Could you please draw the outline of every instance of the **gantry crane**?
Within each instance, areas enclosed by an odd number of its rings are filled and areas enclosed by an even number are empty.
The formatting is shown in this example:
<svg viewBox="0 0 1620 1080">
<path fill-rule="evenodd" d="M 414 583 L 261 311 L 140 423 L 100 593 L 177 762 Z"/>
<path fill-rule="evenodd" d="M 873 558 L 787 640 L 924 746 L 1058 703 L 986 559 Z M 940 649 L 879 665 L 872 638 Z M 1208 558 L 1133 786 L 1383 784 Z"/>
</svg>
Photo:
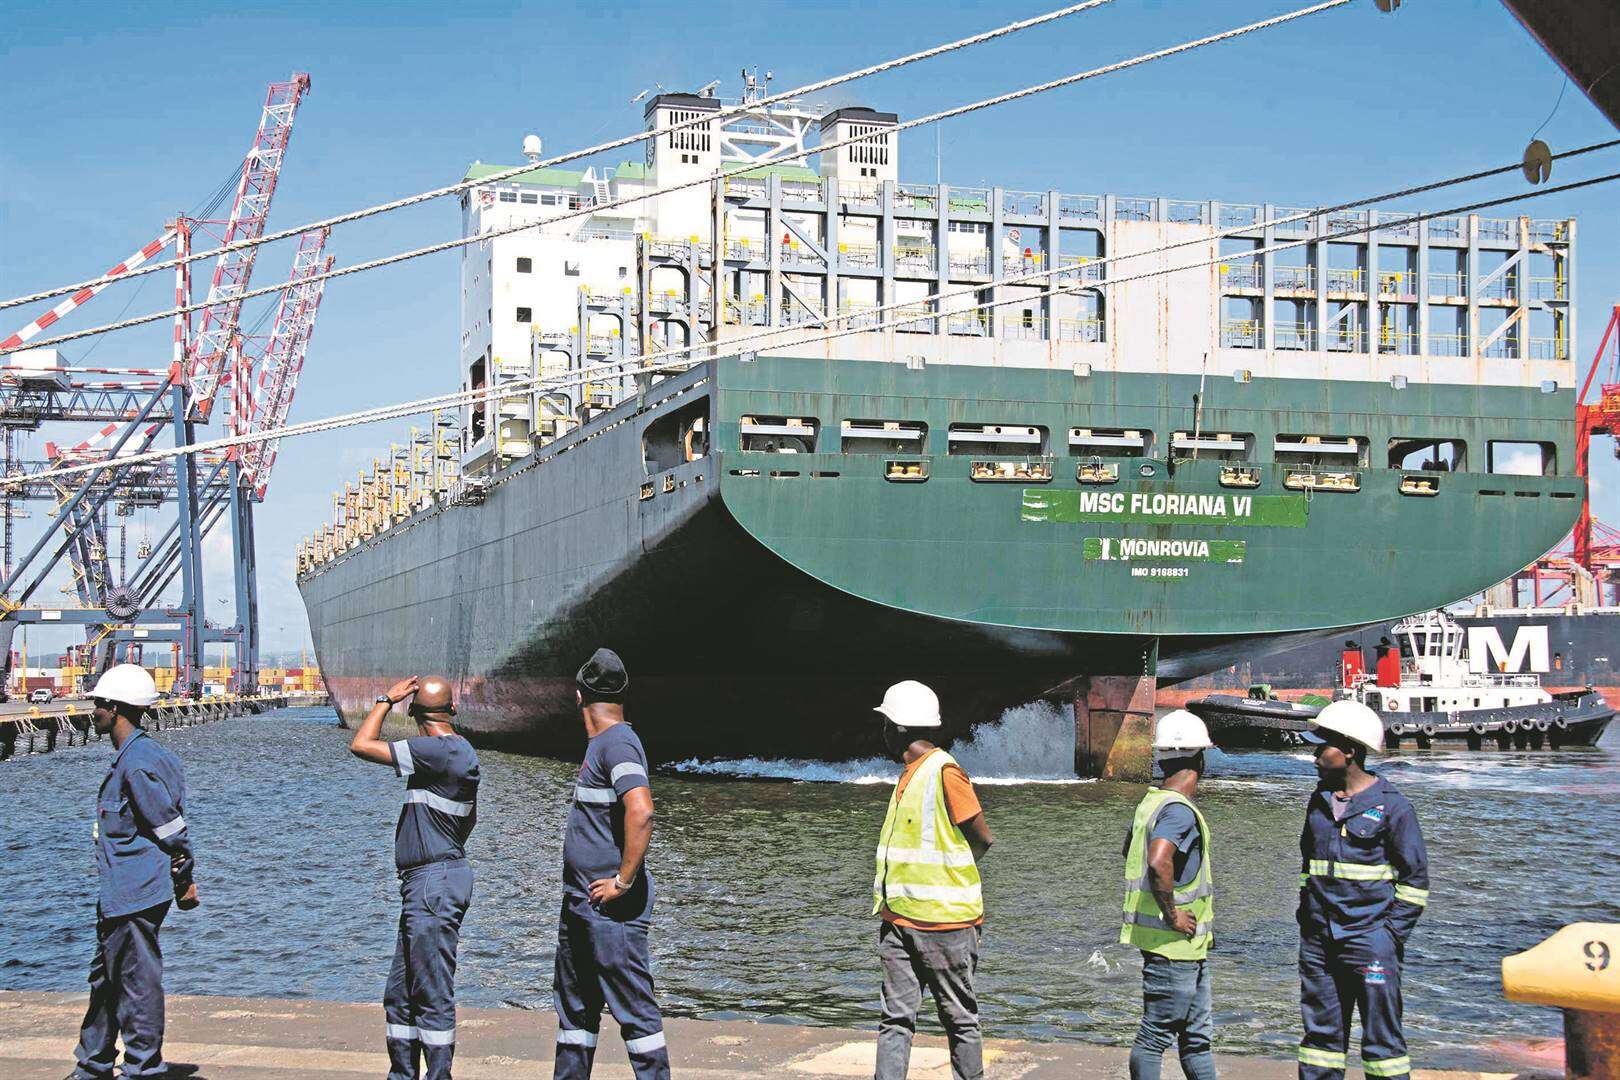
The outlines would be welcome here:
<svg viewBox="0 0 1620 1080">
<path fill-rule="evenodd" d="M 50 518 L 32 547 L 0 577 L 0 643 L 8 670 L 14 630 L 29 623 L 84 626 L 83 665 L 94 672 L 120 655 L 137 658 L 141 643 L 172 642 L 176 652 L 176 693 L 199 693 L 205 644 L 230 641 L 236 645 L 236 692 L 256 689 L 258 661 L 257 587 L 251 506 L 264 496 L 273 453 L 186 454 L 159 466 L 113 464 L 113 456 L 147 449 L 167 430 L 177 446 L 193 445 L 222 393 L 229 393 L 228 429 L 232 434 L 257 430 L 254 418 L 286 417 L 319 306 L 321 283 L 304 280 L 330 266 L 324 229 L 302 235 L 270 335 L 252 339 L 241 330 L 243 296 L 250 284 L 258 246 L 225 250 L 214 262 L 206 301 L 194 323 L 184 312 L 175 317 L 172 353 L 166 368 L 74 368 L 52 350 L 25 350 L 28 340 L 95 297 L 108 283 L 81 290 L 0 343 L 0 424 L 10 432 L 69 422 L 104 423 L 94 435 L 67 448 L 47 441 L 45 461 L 14 461 L 8 436 L 6 469 L 17 485 L 1 490 L 8 533 L 15 500 L 34 499 L 50 503 Z M 227 246 L 262 237 L 299 106 L 311 87 L 308 74 L 297 73 L 268 89 L 252 145 L 243 161 L 227 218 L 177 216 L 155 239 L 103 276 L 114 279 L 172 246 L 177 256 L 188 256 L 199 233 Z M 231 515 L 236 623 L 225 628 L 209 625 L 203 603 L 202 540 L 227 512 Z M 143 546 L 136 573 L 112 572 L 107 513 L 174 505 L 174 520 L 156 544 Z M 45 604 L 34 597 L 57 569 L 66 568 L 77 604 Z M 176 266 L 176 308 L 188 307 L 192 293 L 190 262 Z M 64 464 L 107 463 L 85 474 L 54 475 Z M 176 578 L 181 585 L 178 602 L 164 600 Z"/>
</svg>

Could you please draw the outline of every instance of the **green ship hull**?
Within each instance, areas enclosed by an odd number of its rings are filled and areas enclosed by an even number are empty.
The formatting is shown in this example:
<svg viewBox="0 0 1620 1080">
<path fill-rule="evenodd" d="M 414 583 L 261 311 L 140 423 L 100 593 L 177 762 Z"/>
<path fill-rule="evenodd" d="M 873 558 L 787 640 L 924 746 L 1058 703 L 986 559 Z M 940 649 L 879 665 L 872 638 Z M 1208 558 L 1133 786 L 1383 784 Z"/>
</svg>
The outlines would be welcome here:
<svg viewBox="0 0 1620 1080">
<path fill-rule="evenodd" d="M 666 380 L 494 475 L 481 505 L 436 506 L 368 539 L 299 578 L 322 668 L 346 719 L 360 716 L 379 684 L 404 671 L 444 671 L 461 684 L 463 725 L 473 736 L 544 753 L 578 741 L 571 673 L 597 644 L 618 648 L 632 673 L 632 713 L 655 757 L 747 752 L 842 757 L 870 746 L 872 707 L 890 681 L 919 677 L 941 690 L 949 723 L 963 729 L 1035 697 L 1061 694 L 1074 676 L 1154 673 L 1172 683 L 1293 643 L 1443 605 L 1500 581 L 1559 542 L 1574 522 L 1584 487 L 1578 476 L 1480 473 L 1491 443 L 1540 444 L 1559 469 L 1573 462 L 1573 394 L 1566 390 L 1279 379 L 1201 381 L 1199 376 L 747 356 L 722 358 Z M 1390 455 L 1427 441 L 1467 447 L 1457 472 L 1388 467 Z M 1361 458 L 1349 467 L 1299 463 L 1297 448 L 1313 437 L 1353 442 Z M 1026 453 L 960 437 L 989 425 L 1038 433 Z M 914 438 L 845 448 L 845 426 L 904 425 Z M 1073 432 L 1133 432 L 1142 445 L 1133 451 L 1077 442 Z M 1216 450 L 1175 450 L 1175 432 Z M 814 436 L 774 439 L 757 432 L 809 429 Z M 1276 461 L 1279 438 L 1297 450 L 1294 463 Z"/>
</svg>

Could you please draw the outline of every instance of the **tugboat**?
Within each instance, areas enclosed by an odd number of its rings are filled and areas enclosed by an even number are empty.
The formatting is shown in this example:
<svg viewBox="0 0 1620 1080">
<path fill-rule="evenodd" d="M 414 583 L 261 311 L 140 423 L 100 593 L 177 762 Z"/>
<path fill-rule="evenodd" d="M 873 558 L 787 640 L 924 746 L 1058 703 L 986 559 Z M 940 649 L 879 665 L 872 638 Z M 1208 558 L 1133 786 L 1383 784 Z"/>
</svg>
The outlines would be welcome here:
<svg viewBox="0 0 1620 1080">
<path fill-rule="evenodd" d="M 1342 687 L 1337 698 L 1359 700 L 1380 714 L 1386 726 L 1386 748 L 1397 749 L 1406 744 L 1426 749 L 1437 742 L 1463 742 L 1471 749 L 1537 749 L 1595 745 L 1616 712 L 1595 689 L 1552 694 L 1543 688 L 1539 675 L 1489 673 L 1483 661 L 1470 662 L 1464 629 L 1444 611 L 1432 611 L 1401 620 L 1377 648 L 1375 670 L 1367 672 L 1360 647 L 1349 642 L 1341 658 Z M 1251 687 L 1249 696 L 1213 695 L 1188 703 L 1188 708 L 1205 720 L 1217 745 L 1227 748 L 1273 748 L 1295 745 L 1321 706 L 1276 700 L 1263 685 Z"/>
</svg>

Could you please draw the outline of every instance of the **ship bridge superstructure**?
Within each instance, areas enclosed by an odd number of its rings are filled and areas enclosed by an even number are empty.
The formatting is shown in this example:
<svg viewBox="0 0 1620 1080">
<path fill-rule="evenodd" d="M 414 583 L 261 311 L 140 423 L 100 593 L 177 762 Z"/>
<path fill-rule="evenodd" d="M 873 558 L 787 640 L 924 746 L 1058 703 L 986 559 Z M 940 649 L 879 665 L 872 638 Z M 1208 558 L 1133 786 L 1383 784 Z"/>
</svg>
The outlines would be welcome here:
<svg viewBox="0 0 1620 1080">
<path fill-rule="evenodd" d="M 1263 203 L 902 182 L 896 114 L 852 106 L 824 112 L 817 125 L 821 145 L 834 147 L 805 163 L 772 159 L 804 149 L 811 108 L 792 101 L 722 118 L 720 98 L 663 92 L 645 103 L 649 130 L 716 113 L 714 124 L 699 123 L 650 139 L 645 159 L 583 170 L 539 169 L 469 191 L 463 201 L 463 228 L 472 236 L 533 219 L 536 227 L 469 246 L 462 257 L 462 388 L 521 383 L 521 389 L 466 409 L 462 469 L 470 476 L 532 451 L 636 390 L 626 362 L 649 353 L 755 335 L 763 328 L 850 328 L 856 332 L 790 350 L 838 359 L 1110 371 L 1387 382 L 1569 388 L 1575 379 L 1570 346 L 1575 334 L 1574 220 L 1464 215 L 1411 220 L 1421 209 L 1324 212 Z M 528 380 L 571 373 L 577 385 L 535 389 Z M 678 191 L 657 190 L 722 171 L 736 174 Z M 603 212 L 546 224 L 547 219 L 597 205 Z M 474 163 L 470 181 L 506 167 Z"/>
</svg>

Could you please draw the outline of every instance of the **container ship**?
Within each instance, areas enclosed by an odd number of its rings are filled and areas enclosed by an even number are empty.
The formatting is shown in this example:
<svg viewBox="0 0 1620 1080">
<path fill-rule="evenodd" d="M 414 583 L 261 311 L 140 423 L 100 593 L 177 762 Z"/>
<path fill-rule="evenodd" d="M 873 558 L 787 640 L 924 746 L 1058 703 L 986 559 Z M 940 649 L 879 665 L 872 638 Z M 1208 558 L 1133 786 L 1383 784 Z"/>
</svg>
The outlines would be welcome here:
<svg viewBox="0 0 1620 1080">
<path fill-rule="evenodd" d="M 761 100 L 752 81 L 739 101 L 665 92 L 646 104 L 646 159 L 575 171 L 543 167 L 479 185 L 505 168 L 474 162 L 462 204 L 463 248 L 460 385 L 487 398 L 423 430 L 334 495 L 335 518 L 299 547 L 298 578 L 320 664 L 341 716 L 352 721 L 400 673 L 442 671 L 458 684 L 460 726 L 475 739 L 545 754 L 579 741 L 572 673 L 597 645 L 617 648 L 631 673 L 630 711 L 654 756 L 780 754 L 839 758 L 873 746 L 872 704 L 900 677 L 932 683 L 958 731 L 1092 675 L 1150 675 L 1169 687 L 1308 640 L 1330 640 L 1474 594 L 1513 574 L 1569 533 L 1586 491 L 1574 467 L 1573 221 L 1467 216 L 1412 222 L 1395 210 L 1311 214 L 1274 205 L 901 182 L 895 113 Z M 626 360 L 700 342 L 685 370 L 639 371 Z M 758 165 L 682 192 L 662 187 Z M 812 167 L 770 161 L 817 146 Z M 855 332 L 817 340 L 823 324 Z"/>
</svg>

